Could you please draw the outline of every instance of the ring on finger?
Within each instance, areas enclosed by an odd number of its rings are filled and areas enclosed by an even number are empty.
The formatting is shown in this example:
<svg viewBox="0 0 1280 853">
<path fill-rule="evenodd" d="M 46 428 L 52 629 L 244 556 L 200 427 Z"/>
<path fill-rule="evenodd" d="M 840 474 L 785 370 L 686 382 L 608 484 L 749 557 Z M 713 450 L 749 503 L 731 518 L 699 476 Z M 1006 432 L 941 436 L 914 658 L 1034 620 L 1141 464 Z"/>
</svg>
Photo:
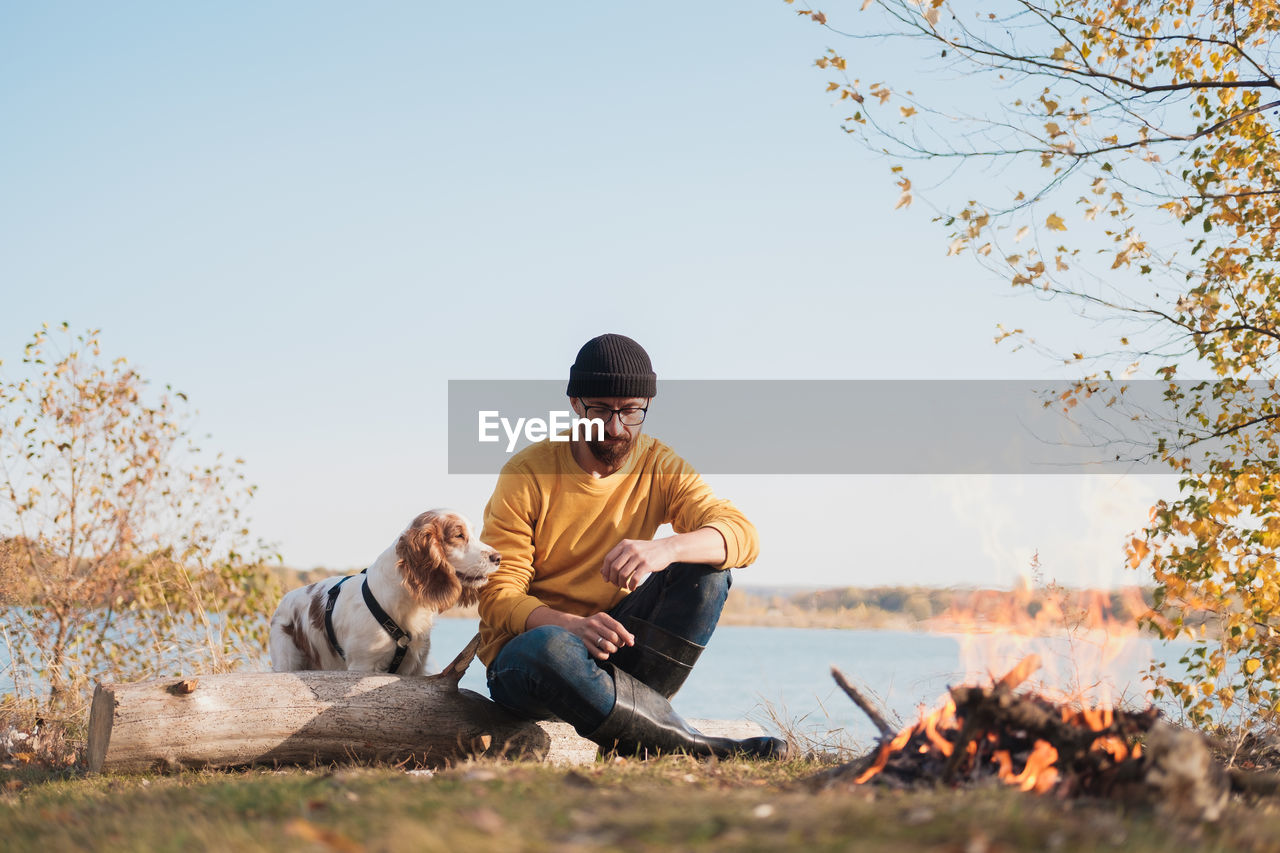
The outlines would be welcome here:
<svg viewBox="0 0 1280 853">
<path fill-rule="evenodd" d="M 604 638 L 603 637 L 598 635 L 597 640 L 596 642 L 598 646 L 602 647 L 605 642 Z"/>
</svg>

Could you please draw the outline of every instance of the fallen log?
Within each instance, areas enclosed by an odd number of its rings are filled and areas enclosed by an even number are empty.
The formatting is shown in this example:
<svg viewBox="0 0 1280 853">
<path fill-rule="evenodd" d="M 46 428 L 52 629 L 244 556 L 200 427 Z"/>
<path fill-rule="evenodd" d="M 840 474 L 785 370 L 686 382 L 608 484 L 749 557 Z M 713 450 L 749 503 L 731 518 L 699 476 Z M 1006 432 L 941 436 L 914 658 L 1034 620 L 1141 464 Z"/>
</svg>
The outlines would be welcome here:
<svg viewBox="0 0 1280 853">
<path fill-rule="evenodd" d="M 471 644 L 442 674 L 424 677 L 352 672 L 239 673 L 97 685 L 91 707 L 86 758 L 90 772 L 127 772 L 245 766 L 377 762 L 436 767 L 473 757 L 519 757 L 566 765 L 589 764 L 597 758 L 597 745 L 577 735 L 570 725 L 557 721 L 529 721 L 516 717 L 485 697 L 457 686 L 475 650 Z M 739 738 L 761 734 L 760 726 L 746 721 L 689 721 L 708 734 Z"/>
<path fill-rule="evenodd" d="M 97 686 L 91 708 L 86 759 L 90 772 L 237 766 L 255 764 L 297 764 L 360 761 L 408 762 L 422 766 L 436 766 L 471 755 L 506 754 L 545 757 L 551 749 L 550 736 L 534 724 L 514 718 L 480 696 L 432 678 L 363 673 L 309 672 L 228 674 Z"/>
</svg>

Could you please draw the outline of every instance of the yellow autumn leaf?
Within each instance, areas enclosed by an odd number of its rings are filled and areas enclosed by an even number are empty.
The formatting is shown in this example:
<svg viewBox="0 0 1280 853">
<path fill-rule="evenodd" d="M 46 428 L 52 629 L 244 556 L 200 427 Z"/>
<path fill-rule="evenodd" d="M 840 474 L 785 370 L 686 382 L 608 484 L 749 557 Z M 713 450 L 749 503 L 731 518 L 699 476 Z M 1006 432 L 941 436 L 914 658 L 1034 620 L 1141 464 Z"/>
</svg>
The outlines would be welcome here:
<svg viewBox="0 0 1280 853">
<path fill-rule="evenodd" d="M 1135 569 L 1141 564 L 1143 560 L 1149 552 L 1149 547 L 1146 541 L 1135 536 L 1130 543 L 1128 564 L 1131 569 Z"/>
<path fill-rule="evenodd" d="M 1029 227 L 1024 226 L 1016 232 L 1015 238 L 1015 242 L 1021 242 L 1030 232 Z"/>
<path fill-rule="evenodd" d="M 1068 230 L 1064 221 L 1058 214 L 1050 214 L 1046 220 L 1046 225 L 1050 230 L 1064 231 Z"/>
<path fill-rule="evenodd" d="M 1244 662 L 1244 669 L 1247 675 L 1252 675 L 1260 668 L 1261 664 L 1259 660 L 1255 658 L 1250 658 Z"/>
</svg>

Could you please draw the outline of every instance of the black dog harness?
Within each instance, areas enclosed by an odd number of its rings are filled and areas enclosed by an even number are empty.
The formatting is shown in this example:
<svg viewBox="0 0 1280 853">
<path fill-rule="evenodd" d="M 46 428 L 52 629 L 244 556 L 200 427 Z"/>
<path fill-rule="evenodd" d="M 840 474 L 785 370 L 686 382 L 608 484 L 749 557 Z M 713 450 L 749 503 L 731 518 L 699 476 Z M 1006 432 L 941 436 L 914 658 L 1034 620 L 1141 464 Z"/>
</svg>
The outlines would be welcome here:
<svg viewBox="0 0 1280 853">
<path fill-rule="evenodd" d="M 365 576 L 362 586 L 362 596 L 368 608 L 383 630 L 389 634 L 396 646 L 396 650 L 387 670 L 391 675 L 396 673 L 404 658 L 412 637 L 400 627 L 376 600 L 369 587 L 366 568 L 361 574 Z M 332 615 L 341 586 L 353 576 L 347 576 L 338 581 L 328 592 L 324 615 L 326 632 L 330 643 L 341 658 L 346 659 L 345 653 L 338 641 L 333 625 Z"/>
</svg>

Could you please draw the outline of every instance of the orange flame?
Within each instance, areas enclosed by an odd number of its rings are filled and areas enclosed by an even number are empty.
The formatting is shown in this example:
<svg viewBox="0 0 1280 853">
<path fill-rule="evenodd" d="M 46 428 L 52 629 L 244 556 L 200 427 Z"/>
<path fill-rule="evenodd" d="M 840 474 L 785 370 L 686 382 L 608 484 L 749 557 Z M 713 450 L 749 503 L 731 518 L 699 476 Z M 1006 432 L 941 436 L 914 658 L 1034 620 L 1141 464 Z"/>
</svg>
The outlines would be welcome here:
<svg viewBox="0 0 1280 853">
<path fill-rule="evenodd" d="M 1086 707 L 1078 710 L 1062 707 L 1061 715 L 1064 722 L 1084 726 L 1093 731 L 1100 732 L 1105 731 L 1113 725 L 1115 717 L 1113 708 L 1105 705 L 1091 708 Z M 1135 744 L 1131 749 L 1123 738 L 1115 735 L 1109 735 L 1095 739 L 1091 746 L 1091 750 L 1107 752 L 1117 761 L 1140 757 L 1141 753 L 1140 746 Z"/>
<path fill-rule="evenodd" d="M 955 729 L 955 704 L 949 695 L 943 707 L 929 715 L 924 722 L 924 732 L 930 743 L 940 751 L 945 757 L 950 757 L 954 750 L 953 744 L 941 735 L 936 728 L 940 721 L 950 728 Z"/>
<path fill-rule="evenodd" d="M 887 763 L 889 757 L 893 752 L 902 750 L 916 730 L 916 726 L 910 726 L 905 728 L 890 742 L 881 746 L 872 765 L 865 770 L 853 783 L 858 784 L 863 784 L 882 770 Z"/>
<path fill-rule="evenodd" d="M 1132 754 L 1126 743 L 1120 738 L 1116 736 L 1108 736 L 1099 739 L 1094 742 L 1091 748 L 1097 750 L 1106 752 L 1118 761 L 1123 761 Z"/>
<path fill-rule="evenodd" d="M 1015 777 L 1015 775 L 1012 771 L 1012 758 L 1007 750 L 999 750 L 992 754 L 993 761 L 998 765 L 998 779 L 1010 784 Z"/>
<path fill-rule="evenodd" d="M 1058 757 L 1058 752 L 1052 745 L 1043 740 L 1037 740 L 1021 773 L 1014 774 L 1012 767 L 1012 758 L 1007 750 L 997 750 L 991 758 L 998 766 L 998 778 L 1008 784 L 1017 786 L 1024 791 L 1046 792 L 1052 788 L 1059 778 L 1058 770 L 1052 766 Z"/>
<path fill-rule="evenodd" d="M 1050 744 L 1043 740 L 1037 740 L 1021 774 L 1013 779 L 1012 783 L 1017 784 L 1021 790 L 1043 793 L 1051 789 L 1058 779 L 1058 770 L 1052 766 L 1058 757 L 1058 751 Z"/>
</svg>

